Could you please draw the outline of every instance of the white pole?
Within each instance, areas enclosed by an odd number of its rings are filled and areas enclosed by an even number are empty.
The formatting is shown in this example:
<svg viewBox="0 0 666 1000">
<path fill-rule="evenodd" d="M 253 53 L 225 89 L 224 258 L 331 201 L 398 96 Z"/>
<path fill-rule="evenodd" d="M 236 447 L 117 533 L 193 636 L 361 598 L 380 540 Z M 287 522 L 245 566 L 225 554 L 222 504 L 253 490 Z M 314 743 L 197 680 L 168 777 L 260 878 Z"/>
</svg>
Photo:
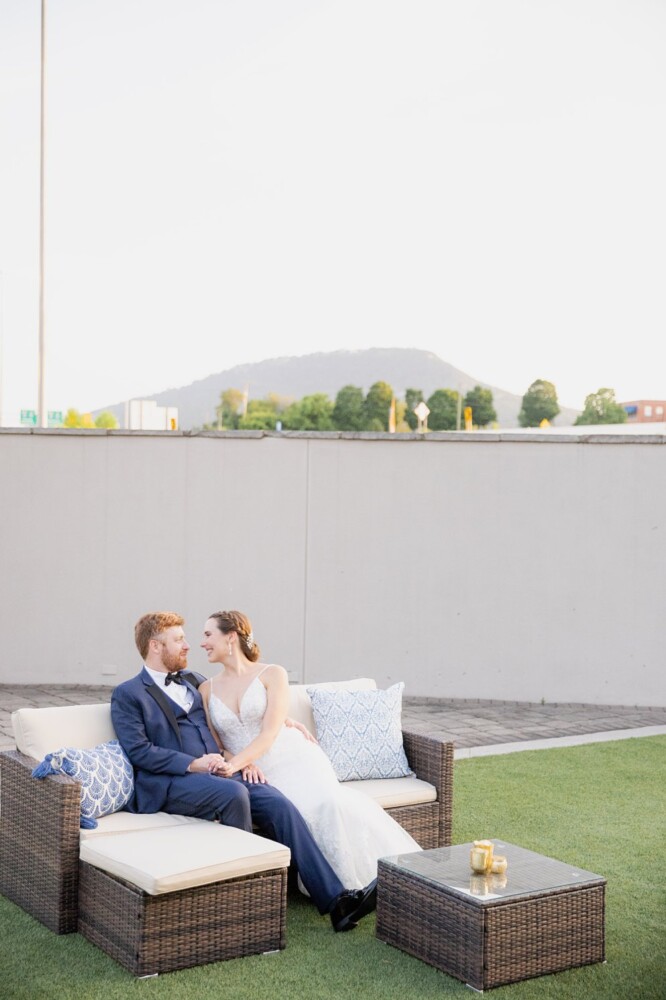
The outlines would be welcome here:
<svg viewBox="0 0 666 1000">
<path fill-rule="evenodd" d="M 0 270 L 0 427 L 3 427 L 3 386 L 4 374 L 3 359 L 4 323 L 4 274 Z"/>
<path fill-rule="evenodd" d="M 47 414 L 45 404 L 45 351 L 44 306 L 44 255 L 45 207 L 45 77 L 46 51 L 46 0 L 41 1 L 41 59 L 40 63 L 41 75 L 40 106 L 40 222 L 39 245 L 39 350 L 38 373 L 38 423 L 40 427 L 47 427 Z"/>
</svg>

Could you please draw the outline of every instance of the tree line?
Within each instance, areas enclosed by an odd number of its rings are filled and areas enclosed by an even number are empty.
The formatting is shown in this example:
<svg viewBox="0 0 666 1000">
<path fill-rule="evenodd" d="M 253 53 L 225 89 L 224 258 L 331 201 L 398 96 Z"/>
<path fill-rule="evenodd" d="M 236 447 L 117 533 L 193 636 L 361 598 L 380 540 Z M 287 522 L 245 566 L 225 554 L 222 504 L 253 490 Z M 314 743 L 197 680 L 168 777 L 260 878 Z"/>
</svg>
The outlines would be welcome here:
<svg viewBox="0 0 666 1000">
<path fill-rule="evenodd" d="M 206 429 L 273 430 L 278 424 L 285 430 L 387 431 L 392 427 L 398 432 L 409 432 L 418 429 L 418 418 L 414 410 L 423 401 L 428 408 L 427 430 L 444 431 L 460 429 L 465 411 L 471 411 L 470 423 L 482 429 L 497 421 L 492 391 L 477 385 L 462 397 L 457 390 L 440 388 L 426 398 L 420 389 L 407 388 L 404 399 L 397 399 L 391 385 L 379 380 L 364 394 L 361 388 L 351 385 L 340 388 L 333 402 L 324 392 L 308 395 L 296 401 L 272 392 L 262 399 L 248 400 L 246 392 L 233 388 L 222 391 L 216 411 L 216 423 L 204 425 Z M 522 398 L 519 422 L 522 427 L 535 427 L 554 420 L 560 410 L 555 385 L 551 382 L 539 379 L 532 383 Z M 627 413 L 616 400 L 613 388 L 601 388 L 586 397 L 584 409 L 575 421 L 575 425 L 585 425 L 627 422 Z M 63 427 L 117 429 L 118 421 L 110 411 L 103 411 L 96 418 L 70 407 L 64 416 Z"/>
<path fill-rule="evenodd" d="M 95 418 L 89 413 L 82 413 L 75 408 L 69 408 L 64 417 L 62 426 L 66 428 L 115 429 L 118 427 L 118 421 L 114 414 L 109 411 L 103 411 Z"/>
<path fill-rule="evenodd" d="M 431 431 L 450 431 L 465 426 L 484 428 L 497 421 L 492 391 L 477 384 L 463 396 L 456 389 L 438 388 L 427 397 L 419 388 L 407 388 L 403 399 L 398 399 L 391 385 L 382 380 L 373 384 L 365 394 L 359 386 L 347 385 L 339 390 L 334 400 L 324 393 L 310 394 L 296 401 L 273 392 L 260 399 L 247 399 L 247 392 L 234 388 L 223 390 L 216 411 L 216 423 L 206 425 L 206 429 L 245 430 L 272 430 L 278 427 L 285 430 L 383 432 L 393 429 L 398 432 L 416 431 L 420 423 L 414 409 L 423 401 L 428 408 L 427 429 Z M 536 427 L 551 423 L 560 412 L 556 388 L 552 382 L 537 378 L 523 395 L 518 419 L 521 427 Z M 615 398 L 614 389 L 602 388 L 586 397 L 584 409 L 575 421 L 576 425 L 626 422 L 627 414 Z"/>
<path fill-rule="evenodd" d="M 556 389 L 552 382 L 539 379 L 532 383 L 523 397 L 518 421 L 522 427 L 538 427 L 545 421 L 550 423 L 560 411 Z M 575 420 L 574 425 L 586 425 L 623 423 L 627 421 L 627 414 L 623 407 L 616 401 L 614 389 L 603 387 L 596 392 L 586 396 L 584 408 Z"/>
<path fill-rule="evenodd" d="M 346 385 L 339 390 L 333 401 L 324 393 L 314 393 L 295 401 L 272 393 L 261 399 L 248 399 L 242 390 L 231 388 L 223 391 L 216 412 L 216 423 L 207 425 L 207 429 L 272 430 L 278 425 L 285 430 L 344 431 L 359 432 L 364 431 L 385 432 L 393 428 L 398 432 L 409 432 L 417 429 L 418 419 L 413 409 L 423 400 L 429 410 L 427 425 L 429 430 L 453 430 L 460 426 L 461 415 L 468 406 L 472 410 L 474 425 L 483 428 L 497 419 L 491 390 L 476 386 L 463 397 L 454 389 L 437 389 L 427 398 L 419 388 L 407 388 L 404 399 L 397 398 L 393 389 L 386 381 L 377 381 L 365 392 L 358 386 Z"/>
</svg>

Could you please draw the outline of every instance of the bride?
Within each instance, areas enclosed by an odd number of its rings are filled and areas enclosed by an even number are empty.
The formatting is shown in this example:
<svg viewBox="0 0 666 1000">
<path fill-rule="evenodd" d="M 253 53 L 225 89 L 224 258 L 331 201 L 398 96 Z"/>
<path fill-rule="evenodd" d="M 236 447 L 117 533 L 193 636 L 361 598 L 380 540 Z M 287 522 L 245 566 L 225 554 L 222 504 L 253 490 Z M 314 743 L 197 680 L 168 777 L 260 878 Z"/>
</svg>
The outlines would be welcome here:
<svg viewBox="0 0 666 1000">
<path fill-rule="evenodd" d="M 416 841 L 373 800 L 363 793 L 340 784 L 328 759 L 317 743 L 308 741 L 298 729 L 285 725 L 289 697 L 287 672 L 281 666 L 259 662 L 260 649 L 254 640 L 249 619 L 239 611 L 222 611 L 214 614 L 206 621 L 202 645 L 210 663 L 220 663 L 224 670 L 200 686 L 211 730 L 227 760 L 226 777 L 255 766 L 255 780 L 265 780 L 280 790 L 299 809 L 319 847 L 343 884 L 352 889 L 363 887 L 377 877 L 377 858 L 421 849 Z"/>
</svg>

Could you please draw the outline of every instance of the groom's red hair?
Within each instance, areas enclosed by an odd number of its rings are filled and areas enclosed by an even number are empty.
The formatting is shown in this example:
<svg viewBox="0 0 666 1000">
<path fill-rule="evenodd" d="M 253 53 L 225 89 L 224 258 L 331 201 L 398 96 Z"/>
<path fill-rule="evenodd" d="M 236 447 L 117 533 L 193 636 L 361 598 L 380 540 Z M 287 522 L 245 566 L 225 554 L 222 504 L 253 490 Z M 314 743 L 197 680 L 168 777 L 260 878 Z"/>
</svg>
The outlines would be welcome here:
<svg viewBox="0 0 666 1000">
<path fill-rule="evenodd" d="M 148 653 L 150 640 L 158 636 L 168 628 L 184 625 L 184 618 L 176 613 L 172 612 L 154 612 L 143 615 L 137 622 L 135 626 L 135 641 L 141 657 L 145 660 Z"/>
</svg>

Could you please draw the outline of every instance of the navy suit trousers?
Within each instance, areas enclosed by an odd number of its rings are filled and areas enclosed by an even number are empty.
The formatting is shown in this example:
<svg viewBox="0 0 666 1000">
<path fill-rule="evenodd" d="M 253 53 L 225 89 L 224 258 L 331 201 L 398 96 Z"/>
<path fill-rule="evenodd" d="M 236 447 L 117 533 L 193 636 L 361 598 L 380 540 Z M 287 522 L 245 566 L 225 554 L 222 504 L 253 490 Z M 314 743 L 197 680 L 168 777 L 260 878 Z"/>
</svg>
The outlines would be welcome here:
<svg viewBox="0 0 666 1000">
<path fill-rule="evenodd" d="M 292 804 L 279 790 L 267 784 L 255 784 L 243 782 L 238 775 L 230 779 L 209 774 L 189 773 L 182 776 L 174 776 L 171 780 L 164 808 L 166 812 L 213 820 L 251 832 L 255 823 L 260 834 L 290 848 L 293 864 L 310 896 L 321 913 L 327 913 L 344 887 L 316 845 L 301 815 Z"/>
</svg>

